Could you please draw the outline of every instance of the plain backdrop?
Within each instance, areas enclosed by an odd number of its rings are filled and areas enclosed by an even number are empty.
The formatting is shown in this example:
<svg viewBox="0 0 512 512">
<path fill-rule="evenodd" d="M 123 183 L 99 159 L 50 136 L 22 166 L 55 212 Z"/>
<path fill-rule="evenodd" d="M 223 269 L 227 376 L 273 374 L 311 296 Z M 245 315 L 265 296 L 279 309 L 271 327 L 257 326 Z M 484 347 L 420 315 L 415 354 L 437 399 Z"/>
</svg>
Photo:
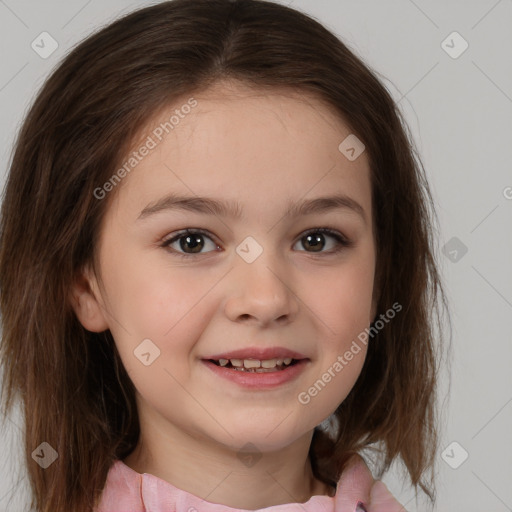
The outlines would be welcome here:
<svg viewBox="0 0 512 512">
<path fill-rule="evenodd" d="M 449 298 L 453 324 L 453 351 L 451 363 L 445 366 L 443 384 L 448 400 L 444 401 L 443 439 L 438 468 L 438 498 L 435 511 L 512 512 L 512 207 L 512 4 L 511 0 L 389 0 L 298 0 L 282 2 L 311 14 L 333 31 L 378 74 L 405 116 L 427 172 L 440 220 L 439 259 Z M 16 131 L 41 84 L 67 51 L 91 32 L 133 9 L 151 4 L 143 1 L 100 0 L 43 0 L 0 0 L 0 108 L 0 179 L 3 187 Z M 21 454 L 21 417 L 15 414 L 6 419 L 0 439 L 2 454 L 0 468 L 0 511 L 26 511 L 28 494 Z M 402 482 L 398 464 L 383 479 L 409 512 L 428 510 Z M 43 59 L 30 44 L 47 31 L 59 46 L 52 55 Z"/>
</svg>

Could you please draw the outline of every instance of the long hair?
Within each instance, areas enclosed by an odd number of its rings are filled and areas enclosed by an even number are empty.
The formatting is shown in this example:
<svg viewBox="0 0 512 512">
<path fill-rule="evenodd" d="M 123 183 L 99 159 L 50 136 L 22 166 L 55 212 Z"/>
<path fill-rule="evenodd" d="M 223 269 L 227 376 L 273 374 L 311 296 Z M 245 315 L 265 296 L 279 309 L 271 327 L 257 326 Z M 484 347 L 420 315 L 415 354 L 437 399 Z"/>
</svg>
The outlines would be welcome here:
<svg viewBox="0 0 512 512">
<path fill-rule="evenodd" d="M 341 427 L 334 438 L 316 428 L 309 452 L 315 477 L 334 486 L 351 454 L 377 446 L 381 475 L 397 457 L 401 459 L 413 485 L 435 498 L 434 467 L 437 446 L 436 395 L 441 332 L 436 334 L 434 320 L 440 321 L 440 296 L 447 305 L 434 257 L 435 211 L 423 168 L 397 106 L 377 77 L 346 45 L 314 19 L 294 9 L 264 0 L 174 0 L 137 10 L 104 27 L 75 47 L 46 81 L 30 109 L 17 137 L 5 189 L 1 213 L 0 283 L 3 332 L 0 349 L 3 370 L 2 405 L 7 415 L 16 397 L 21 401 L 25 421 L 24 452 L 32 494 L 32 507 L 39 512 L 91 512 L 97 504 L 112 462 L 128 456 L 140 436 L 134 388 L 123 366 L 110 332 L 94 333 L 82 328 L 69 301 L 71 283 L 84 266 L 95 261 L 99 227 L 116 190 L 100 201 L 94 191 L 108 181 L 143 128 L 159 110 L 180 98 L 202 91 L 220 80 L 232 80 L 262 90 L 284 88 L 309 94 L 324 102 L 350 126 L 352 132 L 364 143 L 371 168 L 372 203 L 376 233 L 380 314 L 398 302 L 404 309 L 371 340 L 359 380 L 335 412 Z M 32 453 L 45 441 L 58 453 L 58 459 L 45 470 L 33 460 Z"/>
</svg>

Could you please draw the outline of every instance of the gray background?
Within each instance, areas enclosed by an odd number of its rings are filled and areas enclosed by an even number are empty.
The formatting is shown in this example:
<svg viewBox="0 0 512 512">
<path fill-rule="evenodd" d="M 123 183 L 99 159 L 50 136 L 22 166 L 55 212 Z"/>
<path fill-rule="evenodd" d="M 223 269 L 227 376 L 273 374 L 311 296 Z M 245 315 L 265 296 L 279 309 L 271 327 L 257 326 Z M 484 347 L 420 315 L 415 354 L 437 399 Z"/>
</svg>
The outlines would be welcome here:
<svg viewBox="0 0 512 512">
<path fill-rule="evenodd" d="M 439 0 L 367 0 L 297 0 L 283 2 L 312 14 L 345 41 L 380 76 L 405 115 L 429 176 L 440 220 L 439 257 L 449 297 L 453 321 L 453 347 L 450 388 L 445 370 L 444 391 L 449 397 L 444 403 L 443 441 L 444 457 L 440 452 L 437 511 L 512 511 L 512 371 L 512 170 L 512 0 L 445 1 Z M 3 185 L 16 131 L 37 90 L 65 52 L 93 30 L 138 7 L 151 4 L 141 1 L 130 3 L 117 0 L 72 0 L 66 1 L 0 0 L 0 38 L 1 42 L 0 101 L 2 112 L 0 127 L 1 179 Z M 0 510 L 26 511 L 27 490 L 21 458 L 20 416 L 14 415 L 6 421 L 0 441 L 3 455 L 0 467 Z M 417 504 L 409 488 L 401 486 L 400 471 L 396 465 L 383 479 L 409 512 L 427 510 L 421 499 Z M 31 43 L 46 30 L 60 45 L 51 56 L 43 60 L 31 47 Z M 452 54 L 462 49 L 461 40 L 447 37 L 456 30 L 470 46 L 455 59 L 442 48 L 449 44 Z M 466 451 L 469 457 L 462 463 Z"/>
</svg>

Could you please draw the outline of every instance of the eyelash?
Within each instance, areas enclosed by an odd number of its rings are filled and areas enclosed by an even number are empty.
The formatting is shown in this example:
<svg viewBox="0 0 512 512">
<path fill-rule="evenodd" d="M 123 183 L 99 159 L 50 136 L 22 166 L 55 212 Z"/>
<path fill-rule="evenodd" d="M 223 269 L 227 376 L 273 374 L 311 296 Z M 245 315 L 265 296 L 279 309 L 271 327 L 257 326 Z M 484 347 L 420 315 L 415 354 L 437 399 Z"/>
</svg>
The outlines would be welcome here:
<svg viewBox="0 0 512 512">
<path fill-rule="evenodd" d="M 319 233 L 326 234 L 334 238 L 337 242 L 337 247 L 326 252 L 323 251 L 317 254 L 336 254 L 346 248 L 352 247 L 353 243 L 347 239 L 337 231 L 327 228 L 315 228 L 305 231 L 297 241 L 313 233 Z M 188 235 L 194 235 L 198 234 L 206 236 L 212 240 L 217 245 L 210 233 L 201 229 L 187 229 L 177 233 L 175 236 L 162 242 L 161 246 L 169 251 L 176 256 L 184 259 L 197 256 L 201 256 L 202 253 L 192 254 L 182 253 L 171 248 L 169 246 L 173 243 Z M 302 252 L 310 252 L 308 251 L 299 251 Z M 315 255 L 315 253 L 309 253 Z"/>
</svg>

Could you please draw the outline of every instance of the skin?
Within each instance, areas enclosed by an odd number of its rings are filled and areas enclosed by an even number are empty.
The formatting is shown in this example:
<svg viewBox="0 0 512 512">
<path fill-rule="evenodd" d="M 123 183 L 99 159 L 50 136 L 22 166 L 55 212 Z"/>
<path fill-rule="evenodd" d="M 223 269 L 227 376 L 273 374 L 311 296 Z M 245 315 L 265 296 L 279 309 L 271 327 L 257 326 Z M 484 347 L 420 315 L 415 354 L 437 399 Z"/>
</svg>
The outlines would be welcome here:
<svg viewBox="0 0 512 512">
<path fill-rule="evenodd" d="M 224 82 L 194 97 L 199 104 L 122 180 L 104 219 L 97 251 L 101 281 L 88 266 L 73 287 L 73 306 L 82 325 L 92 332 L 111 331 L 126 369 L 135 386 L 142 435 L 136 448 L 123 462 L 139 473 L 150 473 L 205 500 L 236 508 L 255 509 L 287 503 L 304 502 L 314 495 L 333 495 L 333 490 L 314 477 L 308 455 L 314 428 L 335 410 L 357 381 L 367 352 L 365 346 L 322 390 L 305 405 L 296 398 L 314 384 L 372 321 L 376 315 L 374 286 L 376 256 L 371 204 L 370 168 L 365 154 L 350 162 L 337 147 L 352 131 L 330 109 L 313 97 L 278 91 L 264 93 Z M 288 347 L 311 359 L 298 379 L 270 390 L 250 391 L 217 376 L 205 368 L 200 358 L 252 345 Z M 244 211 L 241 219 L 182 211 L 162 211 L 138 220 L 142 210 L 170 192 L 238 201 Z M 286 203 L 327 196 L 335 192 L 345 194 L 363 206 L 364 218 L 348 208 L 300 217 L 283 218 Z M 308 246 L 304 231 L 329 226 L 354 243 L 335 254 L 336 240 L 325 234 L 320 253 Z M 185 228 L 205 229 L 213 236 L 200 238 L 205 245 L 199 255 L 177 240 L 167 249 L 161 243 Z M 147 367 L 133 354 L 137 346 L 148 337 L 160 349 L 160 355 Z M 236 253 L 237 246 L 250 235 L 264 250 L 251 265 Z M 250 468 L 239 459 L 240 448 L 250 441 L 262 457 Z M 145 132 L 146 136 L 187 99 L 158 114 Z M 179 258 L 186 250 L 192 256 Z"/>
</svg>

